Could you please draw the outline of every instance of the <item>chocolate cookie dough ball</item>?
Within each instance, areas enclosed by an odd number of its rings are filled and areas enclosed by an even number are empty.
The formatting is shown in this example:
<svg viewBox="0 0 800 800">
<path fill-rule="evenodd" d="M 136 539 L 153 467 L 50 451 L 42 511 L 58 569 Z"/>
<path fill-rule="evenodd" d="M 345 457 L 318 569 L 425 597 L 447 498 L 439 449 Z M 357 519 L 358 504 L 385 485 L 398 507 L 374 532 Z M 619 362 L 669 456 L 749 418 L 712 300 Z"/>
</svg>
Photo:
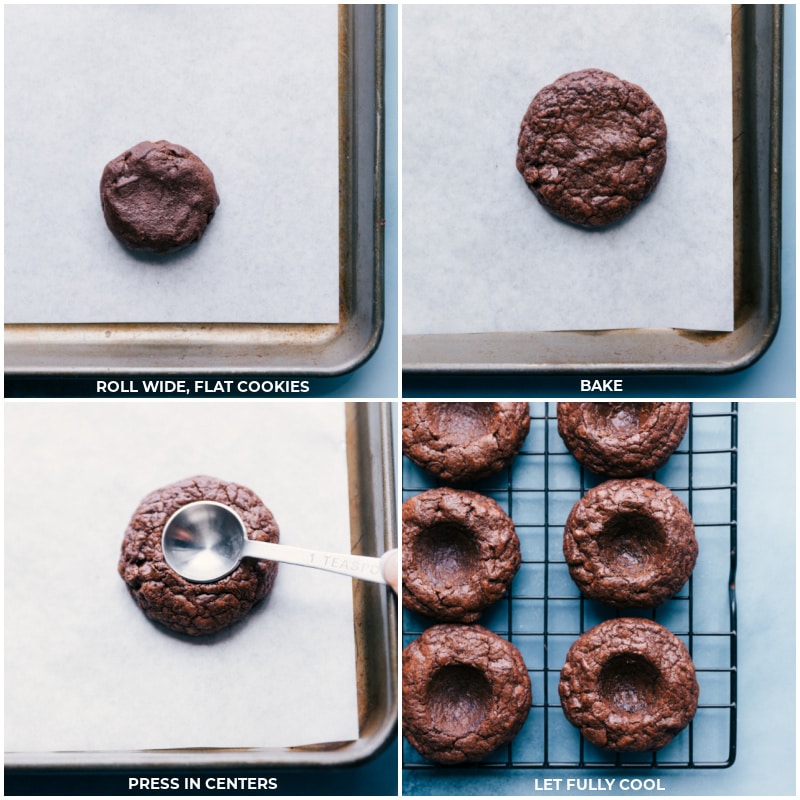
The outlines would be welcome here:
<svg viewBox="0 0 800 800">
<path fill-rule="evenodd" d="M 593 472 L 610 477 L 624 477 L 643 476 L 663 466 L 682 441 L 688 427 L 691 405 L 687 403 L 559 403 L 557 409 L 558 431 L 566 446 L 578 461 Z"/>
<path fill-rule="evenodd" d="M 163 254 L 180 250 L 200 239 L 214 216 L 219 200 L 212 173 L 200 158 L 184 147 L 162 140 L 155 142 L 145 141 L 136 145 L 108 163 L 104 169 L 100 184 L 101 203 L 107 226 L 117 239 L 132 250 Z"/>
<path fill-rule="evenodd" d="M 237 568 L 220 580 L 207 583 L 190 582 L 173 571 L 164 560 L 161 541 L 164 525 L 177 510 L 195 501 L 210 500 L 229 507 L 240 516 L 246 527 L 248 538 L 275 543 L 280 539 L 278 526 L 272 514 L 252 491 L 240 485 L 206 476 L 196 476 L 153 491 L 143 499 L 133 516 L 124 535 L 118 569 L 132 596 L 147 617 L 177 632 L 194 636 L 213 634 L 230 626 L 244 617 L 271 590 L 277 571 L 277 562 L 252 559 L 244 559 Z"/>
<path fill-rule="evenodd" d="M 412 497 L 402 505 L 402 600 L 406 608 L 441 621 L 475 622 L 486 608 L 498 601 L 506 592 L 521 563 L 519 540 L 512 521 L 494 500 L 474 492 L 441 487 Z"/>
<path fill-rule="evenodd" d="M 675 635 L 654 621 L 637 618 L 620 618 L 605 621 L 582 635 L 570 648 L 560 676 L 559 693 L 564 714 L 589 742 L 601 748 L 616 751 L 652 751 L 664 747 L 694 718 L 700 694 L 694 666 L 685 646 Z"/>
<path fill-rule="evenodd" d="M 403 403 L 403 453 L 416 464 L 445 483 L 459 485 L 472 482 L 498 472 L 510 463 L 521 447 L 530 427 L 529 405 L 525 403 Z"/>
<path fill-rule="evenodd" d="M 402 659 L 402 721 L 404 734 L 412 746 L 424 757 L 443 764 L 454 764 L 477 761 L 513 739 L 527 718 L 532 702 L 531 685 L 526 666 L 517 648 L 505 639 L 477 625 L 438 625 L 429 629 L 404 649 Z"/>
<path fill-rule="evenodd" d="M 699 553 L 692 518 L 683 502 L 669 489 L 651 479 L 608 480 L 588 491 L 569 513 L 564 532 L 563 551 L 572 578 L 585 596 L 617 608 L 652 608 L 669 599 L 681 589 L 693 571 Z"/>
<path fill-rule="evenodd" d="M 569 222 L 589 228 L 608 225 L 627 215 L 655 189 L 666 164 L 667 127 L 660 109 L 642 88 L 599 69 L 587 69 L 564 75 L 538 92 L 524 115 L 518 140 L 517 168 L 539 201 L 548 211 Z"/>
</svg>

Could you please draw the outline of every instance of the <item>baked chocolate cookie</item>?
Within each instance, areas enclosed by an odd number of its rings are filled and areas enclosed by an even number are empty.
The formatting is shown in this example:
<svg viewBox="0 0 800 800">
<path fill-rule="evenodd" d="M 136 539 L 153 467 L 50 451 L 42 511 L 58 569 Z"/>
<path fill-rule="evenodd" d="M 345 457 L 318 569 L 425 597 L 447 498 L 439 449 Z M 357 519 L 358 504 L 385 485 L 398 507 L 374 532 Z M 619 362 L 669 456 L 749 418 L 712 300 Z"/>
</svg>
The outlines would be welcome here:
<svg viewBox="0 0 800 800">
<path fill-rule="evenodd" d="M 586 69 L 564 75 L 538 92 L 524 115 L 518 140 L 517 168 L 543 207 L 564 220 L 589 228 L 607 225 L 627 215 L 655 189 L 666 164 L 667 128 L 661 111 L 642 88 L 599 69 Z"/>
<path fill-rule="evenodd" d="M 565 716 L 589 742 L 601 748 L 616 751 L 652 751 L 663 747 L 688 725 L 695 715 L 699 694 L 694 665 L 684 644 L 671 632 L 652 620 L 637 618 L 618 618 L 603 622 L 582 635 L 571 647 L 560 675 L 559 694 Z"/>
<path fill-rule="evenodd" d="M 478 625 L 437 625 L 429 629 L 404 649 L 402 657 L 402 721 L 404 734 L 412 746 L 424 757 L 443 764 L 455 764 L 479 760 L 508 742 L 519 732 L 529 713 L 532 700 L 531 685 L 526 666 L 517 648 L 506 640 Z"/>
<path fill-rule="evenodd" d="M 558 431 L 566 446 L 578 461 L 593 472 L 610 477 L 624 477 L 643 476 L 662 467 L 682 441 L 688 427 L 691 405 L 687 403 L 672 402 L 668 403 L 559 403 L 557 409 Z"/>
<path fill-rule="evenodd" d="M 680 498 L 663 485 L 644 477 L 627 480 L 611 480 L 591 489 L 575 504 L 568 517 L 564 531 L 563 552 L 572 578 L 585 596 L 617 608 L 652 608 L 669 599 L 679 591 L 693 571 L 699 553 L 692 518 Z"/>
<path fill-rule="evenodd" d="M 103 171 L 100 183 L 101 202 L 106 224 L 115 237 L 132 250 L 163 254 L 180 250 L 200 239 L 215 213 L 219 200 L 212 173 L 200 158 L 184 147 L 162 140 L 155 142 L 145 141 L 136 145 L 108 163 Z"/>
<path fill-rule="evenodd" d="M 471 491 L 441 487 L 413 496 L 404 503 L 402 509 L 402 600 L 406 608 L 440 621 L 457 622 L 475 622 L 486 608 L 498 601 L 506 592 L 521 563 L 519 540 L 512 521 L 497 503 L 490 498 Z"/>
<path fill-rule="evenodd" d="M 163 527 L 177 510 L 190 503 L 202 500 L 216 501 L 233 509 L 244 521 L 249 539 L 272 542 L 279 541 L 279 529 L 273 515 L 252 491 L 240 485 L 206 476 L 196 476 L 153 491 L 144 498 L 135 512 L 124 535 L 118 569 L 131 594 L 143 612 L 151 619 L 177 632 L 194 636 L 212 634 L 230 626 L 245 616 L 272 588 L 278 565 L 270 561 L 246 559 L 232 572 L 218 581 L 206 583 L 190 582 L 173 571 L 165 562 L 161 542 Z"/>
<path fill-rule="evenodd" d="M 521 447 L 530 427 L 529 405 L 525 403 L 403 403 L 403 453 L 416 464 L 447 484 L 463 485 L 498 472 L 511 462 Z"/>
</svg>

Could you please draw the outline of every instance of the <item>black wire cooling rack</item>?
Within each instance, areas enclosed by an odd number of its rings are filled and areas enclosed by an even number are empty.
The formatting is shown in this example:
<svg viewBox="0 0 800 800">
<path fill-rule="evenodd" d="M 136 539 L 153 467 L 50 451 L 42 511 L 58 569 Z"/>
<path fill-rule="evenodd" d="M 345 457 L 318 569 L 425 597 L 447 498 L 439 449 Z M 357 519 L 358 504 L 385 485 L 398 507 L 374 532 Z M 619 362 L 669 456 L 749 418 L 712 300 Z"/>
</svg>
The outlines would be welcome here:
<svg viewBox="0 0 800 800">
<path fill-rule="evenodd" d="M 582 597 L 570 577 L 561 551 L 565 520 L 574 503 L 601 479 L 579 466 L 558 437 L 555 403 L 531 403 L 531 430 L 516 460 L 504 473 L 470 487 L 495 499 L 513 519 L 520 539 L 523 562 L 507 596 L 484 614 L 479 623 L 512 641 L 525 659 L 533 689 L 533 704 L 526 724 L 513 741 L 471 768 L 726 768 L 734 762 L 736 746 L 736 606 L 735 602 L 738 404 L 694 403 L 686 437 L 665 466 L 650 476 L 672 489 L 686 504 L 694 520 L 700 552 L 694 574 L 676 597 L 652 611 L 623 613 L 645 616 L 665 625 L 685 643 L 695 664 L 701 694 L 695 720 L 668 745 L 655 753 L 610 753 L 588 744 L 563 716 L 556 687 L 568 648 L 581 633 L 619 612 Z M 437 485 L 435 481 L 404 457 L 403 464 L 403 499 Z M 433 623 L 420 615 L 403 611 L 403 644 L 407 645 Z M 403 768 L 419 770 L 434 767 L 403 741 Z"/>
</svg>

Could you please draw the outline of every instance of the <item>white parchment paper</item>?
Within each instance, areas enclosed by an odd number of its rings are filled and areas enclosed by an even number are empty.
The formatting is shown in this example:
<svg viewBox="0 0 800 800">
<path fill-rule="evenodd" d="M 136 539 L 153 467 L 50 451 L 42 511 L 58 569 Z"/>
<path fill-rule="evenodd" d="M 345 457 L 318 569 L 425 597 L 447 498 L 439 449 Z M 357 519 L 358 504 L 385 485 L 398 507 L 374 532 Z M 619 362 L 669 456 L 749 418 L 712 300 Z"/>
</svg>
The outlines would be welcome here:
<svg viewBox="0 0 800 800">
<path fill-rule="evenodd" d="M 23 323 L 154 322 L 337 322 L 339 310 L 338 73 L 337 7 L 333 5 L 153 5 L 6 6 L 5 13 L 5 321 Z M 100 207 L 99 182 L 104 165 L 139 141 L 165 139 L 189 147 L 213 172 L 222 203 L 200 244 L 162 259 L 134 255 L 122 247 L 106 228 Z"/>
<path fill-rule="evenodd" d="M 7 751 L 105 751 L 156 748 L 289 746 L 356 739 L 358 734 L 351 579 L 293 565 L 280 565 L 273 591 L 246 619 L 227 631 L 194 640 L 172 634 L 149 622 L 137 607 L 116 570 L 123 533 L 140 500 L 153 489 L 201 473 L 240 483 L 254 490 L 277 517 L 283 543 L 350 552 L 344 409 L 341 404 L 187 403 L 7 403 L 5 411 L 5 746 Z"/>
<path fill-rule="evenodd" d="M 678 328 L 729 331 L 733 325 L 731 87 L 730 6 L 652 6 L 639 4 L 611 6 L 581 5 L 403 6 L 403 44 L 403 317 L 405 334 L 632 328 Z M 521 119 L 535 93 L 564 73 L 591 67 L 604 69 L 643 87 L 660 107 L 668 125 L 668 162 L 656 192 L 626 220 L 603 231 L 586 231 L 561 222 L 542 208 L 515 168 L 517 140 Z"/>
</svg>

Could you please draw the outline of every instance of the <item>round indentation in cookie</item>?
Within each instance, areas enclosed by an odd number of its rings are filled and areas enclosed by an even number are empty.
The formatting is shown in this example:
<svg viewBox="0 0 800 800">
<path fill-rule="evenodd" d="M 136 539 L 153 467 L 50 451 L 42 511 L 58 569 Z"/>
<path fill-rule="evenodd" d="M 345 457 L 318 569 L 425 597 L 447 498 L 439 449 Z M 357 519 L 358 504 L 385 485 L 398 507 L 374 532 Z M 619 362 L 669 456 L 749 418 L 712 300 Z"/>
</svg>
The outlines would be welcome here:
<svg viewBox="0 0 800 800">
<path fill-rule="evenodd" d="M 599 548 L 609 569 L 619 574 L 631 571 L 635 573 L 640 571 L 657 569 L 666 554 L 667 546 L 665 532 L 659 518 L 640 512 L 635 511 L 621 513 L 611 516 L 602 528 L 598 537 Z"/>
<path fill-rule="evenodd" d="M 442 668 L 436 672 L 429 683 L 427 701 L 429 706 L 432 725 L 439 730 L 444 730 L 457 735 L 463 735 L 476 728 L 491 713 L 491 685 L 482 671 L 470 665 L 450 665 Z"/>
<path fill-rule="evenodd" d="M 658 695 L 657 693 L 660 675 L 655 666 L 646 658 L 637 654 L 612 656 L 603 666 L 599 678 L 599 696 L 603 702 L 625 713 L 647 711 L 655 707 Z"/>
<path fill-rule="evenodd" d="M 416 541 L 416 551 L 427 577 L 435 584 L 444 584 L 449 581 L 468 582 L 474 574 L 480 563 L 480 549 L 474 535 L 468 528 L 455 523 L 443 523 L 434 525 L 421 531 Z"/>
</svg>

